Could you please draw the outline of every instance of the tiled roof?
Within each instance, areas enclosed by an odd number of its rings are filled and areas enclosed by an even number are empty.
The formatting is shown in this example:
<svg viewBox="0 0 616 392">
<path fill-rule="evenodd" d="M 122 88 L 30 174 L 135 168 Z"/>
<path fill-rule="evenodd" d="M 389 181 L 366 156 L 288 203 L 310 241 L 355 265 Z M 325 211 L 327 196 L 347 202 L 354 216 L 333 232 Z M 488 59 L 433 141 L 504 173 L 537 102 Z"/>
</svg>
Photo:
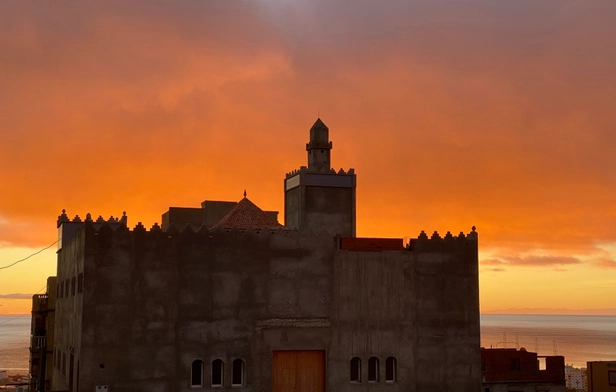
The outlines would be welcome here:
<svg viewBox="0 0 616 392">
<path fill-rule="evenodd" d="M 245 196 L 241 201 L 213 226 L 213 228 L 219 228 L 227 229 L 236 228 L 245 229 L 250 228 L 261 229 L 282 228 L 284 227 L 248 199 Z"/>
</svg>

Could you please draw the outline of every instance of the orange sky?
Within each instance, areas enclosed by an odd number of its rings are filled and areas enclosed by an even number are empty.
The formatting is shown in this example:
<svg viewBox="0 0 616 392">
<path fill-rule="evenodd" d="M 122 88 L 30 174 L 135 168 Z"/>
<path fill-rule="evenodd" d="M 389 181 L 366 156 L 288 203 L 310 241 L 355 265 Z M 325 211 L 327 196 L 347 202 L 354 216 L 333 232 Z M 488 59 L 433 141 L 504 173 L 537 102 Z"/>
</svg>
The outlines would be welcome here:
<svg viewBox="0 0 616 392">
<path fill-rule="evenodd" d="M 389 1 L 312 0 L 188 1 L 82 2 L 78 3 L 10 1 L 0 2 L 0 258 L 0 268 L 56 241 L 56 218 L 64 207 L 70 216 L 129 214 L 129 225 L 155 223 L 169 206 L 197 206 L 205 199 L 239 200 L 245 187 L 251 200 L 263 208 L 283 210 L 283 174 L 305 164 L 308 132 L 318 113 L 331 130 L 333 167 L 355 168 L 358 177 L 357 206 L 358 236 L 410 237 L 421 232 L 467 231 L 475 224 L 480 234 L 482 311 L 515 308 L 603 309 L 616 307 L 616 129 L 616 45 L 616 2 L 542 1 Z M 37 292 L 56 268 L 52 249 L 9 269 L 0 270 L 0 313 L 28 312 L 29 303 L 18 295 Z"/>
</svg>

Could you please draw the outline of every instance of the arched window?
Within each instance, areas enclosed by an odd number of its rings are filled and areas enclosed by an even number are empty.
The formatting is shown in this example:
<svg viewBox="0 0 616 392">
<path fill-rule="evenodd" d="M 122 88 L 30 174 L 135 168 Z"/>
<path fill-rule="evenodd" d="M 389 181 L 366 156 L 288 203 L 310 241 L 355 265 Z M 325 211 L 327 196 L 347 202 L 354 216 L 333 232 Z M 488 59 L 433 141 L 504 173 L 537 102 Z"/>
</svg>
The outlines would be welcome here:
<svg viewBox="0 0 616 392">
<path fill-rule="evenodd" d="M 194 387 L 199 387 L 203 386 L 203 372 L 204 364 L 202 360 L 195 360 L 192 362 L 191 371 L 191 386 Z"/>
<path fill-rule="evenodd" d="M 396 381 L 397 373 L 397 363 L 396 358 L 392 357 L 388 357 L 386 360 L 386 372 L 385 370 L 386 376 L 386 382 L 394 382 Z"/>
<path fill-rule="evenodd" d="M 350 381 L 352 382 L 361 383 L 361 359 L 358 357 L 353 357 L 350 362 Z"/>
<path fill-rule="evenodd" d="M 377 357 L 371 357 L 369 358 L 368 367 L 368 381 L 371 382 L 379 382 L 379 361 Z"/>
<path fill-rule="evenodd" d="M 224 363 L 221 359 L 217 359 L 212 362 L 211 385 L 211 386 L 216 387 L 221 387 L 225 384 L 223 384 L 224 376 L 223 378 L 224 372 Z"/>
<path fill-rule="evenodd" d="M 235 359 L 232 364 L 232 386 L 245 386 L 245 362 L 241 359 Z"/>
</svg>

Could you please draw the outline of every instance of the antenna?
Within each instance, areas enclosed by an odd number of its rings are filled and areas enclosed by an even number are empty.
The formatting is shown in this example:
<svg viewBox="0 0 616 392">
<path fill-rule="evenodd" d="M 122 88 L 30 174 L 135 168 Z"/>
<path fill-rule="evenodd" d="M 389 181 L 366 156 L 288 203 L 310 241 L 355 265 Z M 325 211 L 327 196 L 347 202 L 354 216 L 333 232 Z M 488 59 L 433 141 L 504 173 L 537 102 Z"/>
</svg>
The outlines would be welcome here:
<svg viewBox="0 0 616 392">
<path fill-rule="evenodd" d="M 554 355 L 556 355 L 554 356 L 558 355 L 557 344 L 555 340 L 553 340 Z"/>
</svg>

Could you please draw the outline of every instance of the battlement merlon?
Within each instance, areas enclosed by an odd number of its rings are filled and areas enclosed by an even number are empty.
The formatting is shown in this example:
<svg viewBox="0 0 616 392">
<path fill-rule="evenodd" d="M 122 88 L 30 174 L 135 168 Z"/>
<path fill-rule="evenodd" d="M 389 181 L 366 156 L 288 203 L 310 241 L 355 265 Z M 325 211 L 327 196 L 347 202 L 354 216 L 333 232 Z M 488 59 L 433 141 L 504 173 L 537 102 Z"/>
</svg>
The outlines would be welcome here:
<svg viewBox="0 0 616 392">
<path fill-rule="evenodd" d="M 67 243 L 75 235 L 85 222 L 93 223 L 97 228 L 104 224 L 107 224 L 116 229 L 121 226 L 127 226 L 128 218 L 125 210 L 121 217 L 110 216 L 109 219 L 104 219 L 101 214 L 94 222 L 91 214 L 87 212 L 85 220 L 83 220 L 77 215 L 71 220 L 66 213 L 66 209 L 62 209 L 62 214 L 58 216 L 57 222 L 58 236 L 58 250 L 62 249 L 63 243 Z"/>
<path fill-rule="evenodd" d="M 478 234 L 474 225 L 471 232 L 467 234 L 460 232 L 459 235 L 455 236 L 448 231 L 444 237 L 441 237 L 436 230 L 430 237 L 422 230 L 417 238 L 411 238 L 407 246 L 408 250 L 413 250 L 421 252 L 433 252 L 446 251 L 451 249 L 464 247 L 476 252 L 478 251 Z"/>
<path fill-rule="evenodd" d="M 317 173 L 327 174 L 348 175 L 355 175 L 354 168 L 351 168 L 346 171 L 342 168 L 340 168 L 336 173 L 336 169 L 331 168 L 330 169 L 321 171 Z M 298 174 L 303 172 L 307 172 L 309 171 L 306 166 L 302 166 L 298 169 L 292 171 L 285 174 L 285 178 L 288 178 L 293 177 Z"/>
<path fill-rule="evenodd" d="M 340 171 L 331 170 L 327 172 L 322 172 L 298 171 L 287 174 L 285 181 L 285 191 L 304 185 L 305 186 L 330 187 L 339 188 L 355 188 L 356 184 L 356 176 L 353 169 L 349 169 L 346 173 L 342 168 Z"/>
</svg>

